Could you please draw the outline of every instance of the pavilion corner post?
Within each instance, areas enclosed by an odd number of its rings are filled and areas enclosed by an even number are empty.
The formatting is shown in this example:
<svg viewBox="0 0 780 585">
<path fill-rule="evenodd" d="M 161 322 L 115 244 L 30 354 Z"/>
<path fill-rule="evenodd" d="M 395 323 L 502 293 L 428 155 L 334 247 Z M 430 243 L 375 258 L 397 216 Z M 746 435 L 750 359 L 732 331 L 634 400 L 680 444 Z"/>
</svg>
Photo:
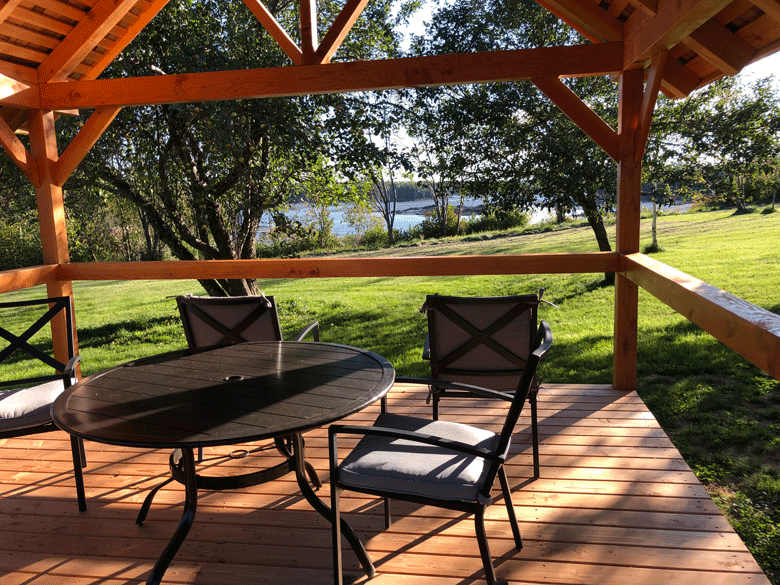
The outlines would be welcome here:
<svg viewBox="0 0 780 585">
<path fill-rule="evenodd" d="M 27 113 L 31 156 L 38 168 L 40 183 L 36 188 L 36 196 L 44 264 L 58 266 L 69 262 L 69 253 L 65 213 L 62 188 L 55 183 L 55 169 L 58 156 L 54 112 L 29 109 Z M 65 364 L 68 360 L 68 333 L 64 315 L 59 315 L 51 321 L 54 356 Z M 59 296 L 73 296 L 72 282 L 58 279 L 47 284 L 47 292 L 50 297 Z M 75 315 L 74 317 L 74 349 L 78 354 L 78 343 L 75 332 Z"/>
<path fill-rule="evenodd" d="M 641 197 L 641 161 L 636 160 L 636 140 L 639 129 L 643 97 L 643 70 L 628 70 L 620 74 L 619 99 L 619 120 L 620 158 L 618 162 L 617 183 L 616 245 L 618 253 L 622 255 L 638 252 L 639 248 Z M 616 389 L 636 389 L 637 381 L 638 337 L 638 286 L 619 272 L 615 281 L 613 384 Z"/>
</svg>

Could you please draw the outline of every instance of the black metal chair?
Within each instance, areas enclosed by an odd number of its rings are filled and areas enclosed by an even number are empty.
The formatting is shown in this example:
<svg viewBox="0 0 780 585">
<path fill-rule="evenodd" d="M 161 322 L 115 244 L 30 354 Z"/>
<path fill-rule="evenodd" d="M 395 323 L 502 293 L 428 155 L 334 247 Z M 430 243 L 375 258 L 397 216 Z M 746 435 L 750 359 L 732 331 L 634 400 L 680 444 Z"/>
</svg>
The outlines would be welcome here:
<svg viewBox="0 0 780 585">
<path fill-rule="evenodd" d="M 27 355 L 26 359 L 41 362 L 55 371 L 50 374 L 0 381 L 0 438 L 9 438 L 60 430 L 52 421 L 50 410 L 52 402 L 67 388 L 76 383 L 75 368 L 81 357 L 75 355 L 75 348 L 71 297 L 65 296 L 22 301 L 0 302 L 0 311 L 10 310 L 30 312 L 32 322 L 25 331 L 17 335 L 0 325 L 0 336 L 9 343 L 0 353 L 0 364 L 9 364 L 17 358 L 17 352 Z M 67 331 L 68 361 L 64 364 L 42 349 L 31 343 L 31 338 L 60 314 L 64 315 Z M 82 470 L 87 465 L 82 439 L 70 436 L 78 503 L 80 511 L 87 510 Z M 42 310 L 36 311 L 36 306 Z"/>
<path fill-rule="evenodd" d="M 247 341 L 282 341 L 282 335 L 274 296 L 208 297 L 186 295 L 176 297 L 177 303 L 189 348 L 197 348 L 215 345 L 225 345 Z M 310 323 L 295 336 L 294 341 L 300 341 L 309 336 L 315 341 L 319 341 L 319 323 L 315 321 Z"/>
<path fill-rule="evenodd" d="M 382 412 L 371 427 L 336 425 L 329 427 L 329 443 L 331 502 L 334 517 L 332 525 L 334 576 L 336 585 L 342 584 L 342 563 L 340 525 L 340 494 L 344 489 L 379 496 L 385 498 L 386 526 L 390 525 L 388 499 L 393 498 L 465 512 L 474 514 L 477 539 L 488 584 L 494 584 L 496 579 L 484 528 L 484 512 L 493 500 L 491 492 L 495 479 L 499 479 L 516 546 L 522 549 L 522 541 L 511 499 L 511 493 L 504 466 L 507 459 L 513 430 L 530 393 L 538 364 L 552 346 L 552 334 L 548 324 L 542 321 L 514 395 L 456 383 L 436 382 L 475 396 L 494 398 L 510 402 L 500 434 L 461 423 L 427 419 Z M 361 437 L 355 448 L 339 463 L 338 452 L 338 438 L 341 434 Z M 397 382 L 425 382 L 425 379 L 397 378 Z"/>
<path fill-rule="evenodd" d="M 538 295 L 532 294 L 496 297 L 467 297 L 428 295 L 421 311 L 427 313 L 428 329 L 423 357 L 430 360 L 431 378 L 479 386 L 505 393 L 513 393 L 526 367 L 527 359 L 537 342 L 537 309 L 543 294 L 543 289 Z M 537 416 L 538 380 L 534 377 L 529 398 L 531 410 L 534 477 L 540 477 Z M 433 404 L 433 419 L 438 420 L 440 400 L 447 395 L 465 393 L 432 384 L 430 398 Z"/>
</svg>

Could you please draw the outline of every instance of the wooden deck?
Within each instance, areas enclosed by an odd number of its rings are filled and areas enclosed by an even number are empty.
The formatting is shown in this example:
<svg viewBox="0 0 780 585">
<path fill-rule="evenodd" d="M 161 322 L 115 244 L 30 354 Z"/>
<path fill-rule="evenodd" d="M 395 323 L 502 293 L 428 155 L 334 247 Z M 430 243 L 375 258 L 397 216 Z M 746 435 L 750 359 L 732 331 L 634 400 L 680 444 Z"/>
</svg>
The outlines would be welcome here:
<svg viewBox="0 0 780 585">
<path fill-rule="evenodd" d="M 595 386 L 547 385 L 540 395 L 542 479 L 531 480 L 528 418 L 521 419 L 508 471 L 525 547 L 515 551 L 502 502 L 489 508 L 487 530 L 498 577 L 518 585 L 534 583 L 620 585 L 716 585 L 766 584 L 770 583 L 637 395 Z M 26 585 L 143 583 L 179 520 L 183 488 L 174 483 L 159 493 L 144 527 L 134 525 L 135 514 L 148 489 L 167 476 L 167 452 L 134 450 L 87 443 L 89 465 L 85 474 L 89 510 L 77 512 L 67 436 L 57 433 L 0 441 L 0 585 Z M 301 497 L 291 476 L 267 484 L 234 492 L 201 492 L 194 526 L 167 573 L 164 583 L 215 585 L 279 582 L 322 585 L 332 582 L 329 526 Z M 380 502 L 372 498 L 346 493 L 343 502 L 345 516 L 364 540 L 379 572 L 371 585 L 464 585 L 484 582 L 471 518 L 456 513 L 394 502 L 395 525 L 384 532 Z M 461 416 L 482 425 L 495 425 L 500 413 L 490 403 L 445 401 L 442 418 Z M 396 387 L 391 394 L 392 411 L 427 414 L 422 388 Z M 326 434 L 322 430 L 307 435 L 308 458 L 327 480 Z M 224 461 L 225 449 L 206 450 L 206 464 L 224 468 L 260 465 L 256 457 Z M 365 583 L 354 555 L 345 546 L 345 568 L 348 578 Z M 373 408 L 349 419 L 354 422 L 369 422 L 379 409 Z M 319 494 L 328 498 L 328 482 Z"/>
</svg>

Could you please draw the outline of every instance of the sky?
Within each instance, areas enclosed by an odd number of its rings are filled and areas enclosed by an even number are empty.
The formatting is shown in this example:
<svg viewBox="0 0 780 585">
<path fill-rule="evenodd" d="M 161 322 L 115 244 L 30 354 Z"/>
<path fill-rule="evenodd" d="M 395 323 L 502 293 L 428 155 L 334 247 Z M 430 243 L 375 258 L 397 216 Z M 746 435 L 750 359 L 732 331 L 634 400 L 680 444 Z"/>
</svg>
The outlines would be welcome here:
<svg viewBox="0 0 780 585">
<path fill-rule="evenodd" d="M 768 56 L 742 70 L 740 75 L 749 79 L 759 79 L 770 75 L 774 75 L 774 86 L 780 90 L 780 52 Z"/>
</svg>

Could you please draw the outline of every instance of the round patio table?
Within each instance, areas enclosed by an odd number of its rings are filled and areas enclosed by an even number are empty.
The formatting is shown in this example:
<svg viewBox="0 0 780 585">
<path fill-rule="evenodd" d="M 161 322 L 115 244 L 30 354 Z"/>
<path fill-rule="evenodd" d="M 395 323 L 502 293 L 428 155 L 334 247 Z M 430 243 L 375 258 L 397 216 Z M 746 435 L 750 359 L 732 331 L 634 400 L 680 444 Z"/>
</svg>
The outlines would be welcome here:
<svg viewBox="0 0 780 585">
<path fill-rule="evenodd" d="M 60 395 L 51 406 L 54 423 L 70 434 L 87 440 L 122 446 L 177 449 L 181 455 L 176 478 L 185 485 L 185 502 L 181 521 L 147 580 L 147 584 L 158 584 L 192 525 L 197 505 L 197 491 L 209 480 L 196 475 L 193 450 L 197 448 L 292 437 L 292 452 L 288 470 L 295 470 L 298 484 L 305 498 L 321 514 L 332 522 L 331 509 L 317 497 L 306 478 L 303 432 L 343 418 L 364 408 L 384 396 L 393 384 L 396 373 L 389 362 L 374 352 L 342 345 L 314 342 L 251 342 L 227 346 L 171 352 L 127 363 L 86 378 Z M 360 540 L 348 524 L 342 519 L 340 529 L 358 556 L 369 578 L 375 570 Z M 248 474 L 250 486 L 257 474 Z"/>
</svg>

